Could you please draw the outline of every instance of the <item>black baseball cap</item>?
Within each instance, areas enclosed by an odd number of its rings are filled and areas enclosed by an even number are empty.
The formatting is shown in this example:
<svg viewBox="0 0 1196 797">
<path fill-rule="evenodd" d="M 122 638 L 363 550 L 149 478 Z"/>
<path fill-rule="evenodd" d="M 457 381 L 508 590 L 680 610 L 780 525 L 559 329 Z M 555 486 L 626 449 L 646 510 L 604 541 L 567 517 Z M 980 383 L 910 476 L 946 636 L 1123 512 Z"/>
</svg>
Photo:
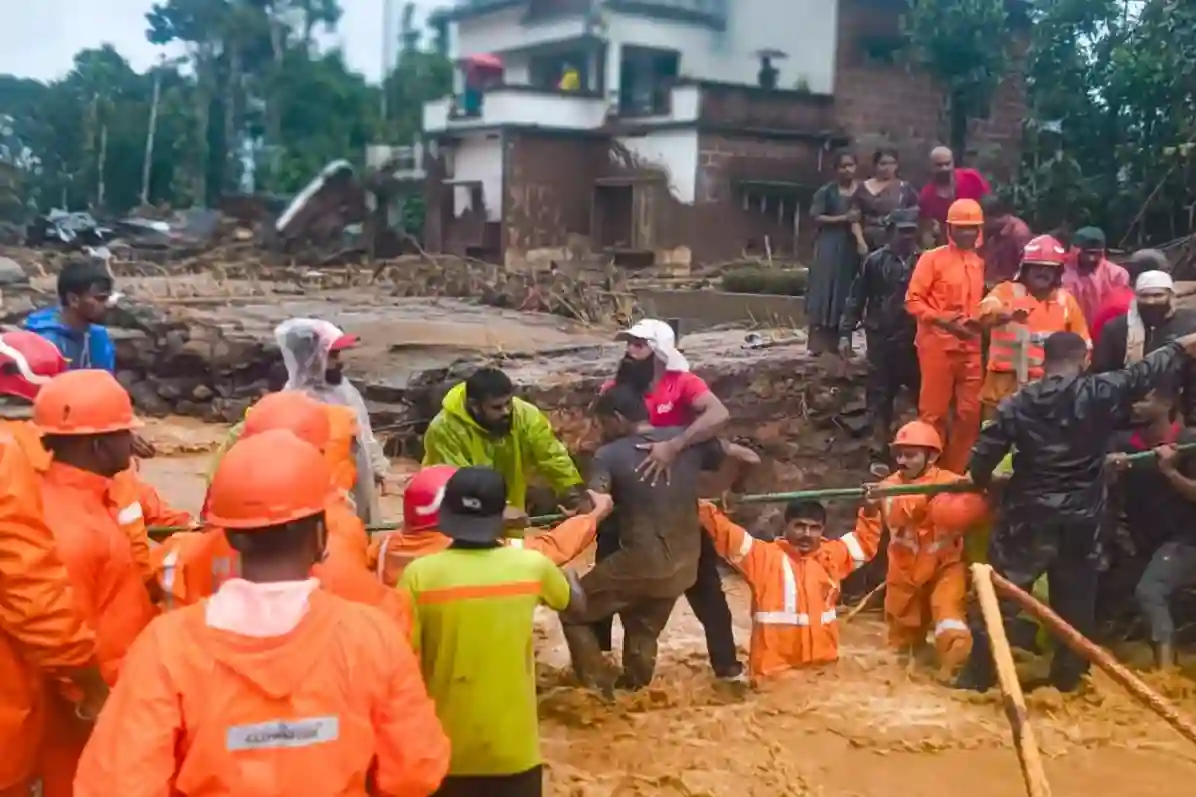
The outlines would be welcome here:
<svg viewBox="0 0 1196 797">
<path fill-rule="evenodd" d="M 497 471 L 484 467 L 459 468 L 447 483 L 440 508 L 438 529 L 452 539 L 476 543 L 486 543 L 495 541 L 502 537 L 504 532 L 504 513 L 507 489 L 504 477 Z"/>
</svg>

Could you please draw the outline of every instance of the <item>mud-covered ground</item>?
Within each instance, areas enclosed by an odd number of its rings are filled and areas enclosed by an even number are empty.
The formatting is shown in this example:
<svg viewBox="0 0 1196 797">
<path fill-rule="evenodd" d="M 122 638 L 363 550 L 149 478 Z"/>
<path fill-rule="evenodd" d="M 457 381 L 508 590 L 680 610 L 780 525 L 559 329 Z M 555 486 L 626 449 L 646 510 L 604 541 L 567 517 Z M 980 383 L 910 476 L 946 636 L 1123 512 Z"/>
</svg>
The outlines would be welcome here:
<svg viewBox="0 0 1196 797">
<path fill-rule="evenodd" d="M 841 662 L 835 667 L 793 674 L 742 697 L 714 685 L 706 664 L 701 629 L 684 601 L 680 601 L 662 640 L 662 655 L 655 683 L 639 694 L 618 696 L 613 706 L 569 684 L 566 652 L 554 616 L 543 611 L 538 642 L 543 748 L 548 761 L 551 797 L 796 797 L 938 797 L 957 793 L 975 797 L 1010 797 L 1024 793 L 1002 710 L 995 693 L 984 696 L 957 693 L 935 682 L 928 668 L 904 665 L 883 648 L 883 626 L 876 615 L 861 614 L 845 628 Z M 1049 689 L 1032 693 L 1028 700 L 1055 795 L 1149 795 L 1153 797 L 1187 797 L 1196 778 L 1196 748 L 1132 701 L 1114 685 L 1098 675 L 1085 693 L 1066 699 Z M 224 434 L 224 428 L 183 420 L 151 422 L 147 431 L 163 454 L 142 464 L 143 473 L 174 504 L 195 510 L 201 502 L 207 449 Z M 1196 713 L 1196 684 L 1187 674 L 1153 678 L 1151 682 L 1191 714 Z M 732 576 L 726 582 L 741 644 L 746 646 L 749 627 L 749 596 L 743 583 Z M 415 463 L 395 461 L 392 494 L 383 502 L 389 515 L 399 515 L 399 489 Z M 1118 651 L 1139 661 L 1141 650 Z"/>
</svg>

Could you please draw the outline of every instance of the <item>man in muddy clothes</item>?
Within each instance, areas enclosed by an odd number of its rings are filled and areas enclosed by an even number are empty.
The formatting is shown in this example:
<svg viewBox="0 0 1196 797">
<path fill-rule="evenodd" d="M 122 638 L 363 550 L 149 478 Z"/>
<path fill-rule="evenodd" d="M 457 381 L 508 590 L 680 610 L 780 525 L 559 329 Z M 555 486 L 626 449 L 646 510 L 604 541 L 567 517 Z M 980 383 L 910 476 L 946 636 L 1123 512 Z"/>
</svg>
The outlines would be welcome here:
<svg viewBox="0 0 1196 797">
<path fill-rule="evenodd" d="M 1128 424 L 1133 400 L 1170 379 L 1196 352 L 1196 335 L 1189 335 L 1160 347 L 1128 368 L 1101 374 L 1085 374 L 1088 343 L 1074 332 L 1055 332 L 1044 342 L 1044 376 L 1000 403 L 994 422 L 984 428 L 973 450 L 969 470 L 973 482 L 986 489 L 999 462 L 1013 450 L 1013 473 L 1002 493 L 998 524 L 989 543 L 988 558 L 994 570 L 1027 592 L 1044 572 L 1047 577 L 1052 608 L 1086 637 L 1093 633 L 1101 531 L 1108 501 L 1104 464 L 1114 430 Z M 970 618 L 974 642 L 970 658 L 956 686 L 984 692 L 996 679 L 989 638 L 977 611 Z M 1080 684 L 1088 664 L 1065 647 L 1054 653 L 1049 682 L 1063 692 L 1074 691 Z M 1001 611 L 1007 626 L 1018 613 L 1012 601 L 1001 601 Z"/>
<path fill-rule="evenodd" d="M 673 439 L 684 432 L 680 427 L 653 428 L 641 394 L 626 385 L 615 385 L 600 396 L 594 408 L 605 442 L 593 459 L 589 486 L 611 493 L 619 516 L 618 531 L 619 549 L 600 561 L 581 580 L 588 604 L 584 612 L 566 612 L 561 619 L 575 670 L 584 683 L 607 690 L 614 686 L 638 690 L 652 680 L 657 652 L 657 638 L 665 626 L 677 599 L 696 581 L 702 545 L 698 508 L 698 472 L 720 468 L 726 457 L 722 443 L 714 439 L 687 447 L 674 459 L 669 479 L 645 480 L 638 469 L 647 455 L 646 446 Z M 616 682 L 606 667 L 597 635 L 590 623 L 619 612 L 624 627 L 623 674 Z"/>
</svg>

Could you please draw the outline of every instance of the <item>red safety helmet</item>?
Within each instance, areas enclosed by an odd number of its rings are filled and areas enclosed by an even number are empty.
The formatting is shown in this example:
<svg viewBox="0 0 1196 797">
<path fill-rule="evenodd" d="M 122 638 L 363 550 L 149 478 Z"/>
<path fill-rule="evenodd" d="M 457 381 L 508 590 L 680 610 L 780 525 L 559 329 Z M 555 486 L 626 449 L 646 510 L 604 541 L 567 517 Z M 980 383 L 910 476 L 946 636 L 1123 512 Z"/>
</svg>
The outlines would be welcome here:
<svg viewBox="0 0 1196 797">
<path fill-rule="evenodd" d="M 457 470 L 455 466 L 437 465 L 422 469 L 417 473 L 405 490 L 403 503 L 404 515 L 404 531 L 413 531 L 434 528 L 439 524 L 439 512 L 447 483 Z"/>
<path fill-rule="evenodd" d="M 15 330 L 0 334 L 0 395 L 19 397 L 31 402 L 36 398 L 42 387 L 49 383 L 52 378 L 66 371 L 68 362 L 54 344 L 34 332 Z"/>
<path fill-rule="evenodd" d="M 1058 240 L 1049 235 L 1041 235 L 1034 238 L 1023 248 L 1022 264 L 1033 264 L 1048 265 L 1063 268 L 1065 264 L 1065 258 L 1067 251 Z"/>
</svg>

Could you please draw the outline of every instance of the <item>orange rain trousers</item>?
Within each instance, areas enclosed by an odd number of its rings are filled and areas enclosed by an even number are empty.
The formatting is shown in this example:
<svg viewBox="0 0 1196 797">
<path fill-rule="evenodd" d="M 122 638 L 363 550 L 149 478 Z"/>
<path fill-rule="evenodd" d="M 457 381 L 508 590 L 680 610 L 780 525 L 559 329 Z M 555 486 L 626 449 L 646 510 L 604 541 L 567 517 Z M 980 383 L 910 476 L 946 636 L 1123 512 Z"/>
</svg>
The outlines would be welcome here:
<svg viewBox="0 0 1196 797">
<path fill-rule="evenodd" d="M 438 787 L 449 767 L 450 747 L 423 682 L 418 662 L 405 636 L 388 621 L 354 603 L 317 590 L 311 597 L 308 612 L 291 632 L 278 637 L 253 639 L 207 627 L 203 603 L 166 614 L 151 625 L 129 653 L 124 674 L 100 717 L 79 765 L 74 797 L 240 797 L 244 795 L 340 795 L 344 797 L 426 797 Z"/>
<path fill-rule="evenodd" d="M 46 733 L 47 702 L 61 685 L 64 692 L 74 691 L 67 685 L 70 672 L 94 665 L 95 647 L 94 633 L 79 612 L 52 533 L 46 524 L 37 473 L 12 431 L 18 424 L 0 423 L 0 795 L 28 795 Z"/>
<path fill-rule="evenodd" d="M 879 547 L 880 526 L 867 526 L 835 540 L 823 540 L 819 548 L 810 554 L 803 554 L 783 540 L 768 542 L 756 539 L 730 520 L 710 502 L 699 503 L 702 528 L 711 538 L 717 552 L 743 575 L 751 590 L 753 618 L 748 670 L 754 680 L 787 670 L 836 661 L 838 656 L 839 630 L 836 611 L 841 581 L 872 558 Z"/>
<path fill-rule="evenodd" d="M 376 537 L 369 548 L 370 568 L 376 572 L 380 581 L 388 587 L 395 587 L 406 567 L 417 558 L 446 549 L 452 540 L 434 528 L 408 533 L 397 531 Z M 540 552 L 558 566 L 563 566 L 584 552 L 594 542 L 598 524 L 586 514 L 564 520 L 553 530 L 532 536 L 506 539 L 504 544 Z"/>
<path fill-rule="evenodd" d="M 975 251 L 963 251 L 951 243 L 923 253 L 916 264 L 906 296 L 906 309 L 917 321 L 917 344 L 921 379 L 919 417 L 934 426 L 946 444 L 941 460 L 942 467 L 959 472 L 965 472 L 972 447 L 979 433 L 981 408 L 979 396 L 983 380 L 980 335 L 961 339 L 939 325 L 944 322 L 962 323 L 975 317 L 983 297 L 984 279 L 984 262 Z M 949 434 L 948 419 L 953 401 L 956 407 Z"/>
<path fill-rule="evenodd" d="M 879 533 L 883 523 L 890 533 L 885 600 L 885 612 L 889 644 L 896 649 L 920 648 L 932 630 L 940 667 L 944 673 L 953 673 L 965 662 L 971 650 L 972 640 L 965 614 L 967 589 L 966 572 L 963 560 L 963 535 L 966 530 L 936 527 L 928 519 L 930 503 L 957 500 L 957 496 L 944 494 L 937 496 L 895 496 L 884 499 L 879 513 L 860 510 L 855 533 Z M 932 465 L 918 478 L 907 482 L 898 473 L 886 478 L 881 484 L 945 484 L 959 482 L 960 476 Z"/>
</svg>

